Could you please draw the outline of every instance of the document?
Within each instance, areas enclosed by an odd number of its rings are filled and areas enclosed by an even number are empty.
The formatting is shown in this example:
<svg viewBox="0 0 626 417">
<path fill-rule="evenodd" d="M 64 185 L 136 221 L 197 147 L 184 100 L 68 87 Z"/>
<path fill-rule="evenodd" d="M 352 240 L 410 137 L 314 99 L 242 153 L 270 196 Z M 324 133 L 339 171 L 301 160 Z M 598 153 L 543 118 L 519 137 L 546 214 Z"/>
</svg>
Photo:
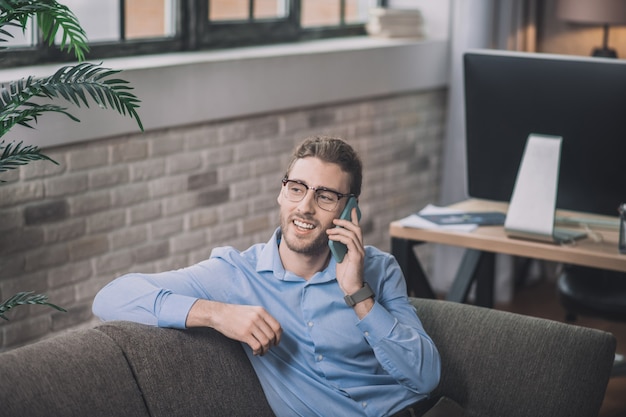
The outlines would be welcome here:
<svg viewBox="0 0 626 417">
<path fill-rule="evenodd" d="M 506 217 L 505 213 L 497 212 L 466 212 L 429 204 L 417 213 L 407 216 L 399 221 L 404 227 L 408 227 L 426 229 L 437 229 L 446 230 L 465 231 L 469 232 L 475 229 L 480 225 L 503 225 Z"/>
</svg>

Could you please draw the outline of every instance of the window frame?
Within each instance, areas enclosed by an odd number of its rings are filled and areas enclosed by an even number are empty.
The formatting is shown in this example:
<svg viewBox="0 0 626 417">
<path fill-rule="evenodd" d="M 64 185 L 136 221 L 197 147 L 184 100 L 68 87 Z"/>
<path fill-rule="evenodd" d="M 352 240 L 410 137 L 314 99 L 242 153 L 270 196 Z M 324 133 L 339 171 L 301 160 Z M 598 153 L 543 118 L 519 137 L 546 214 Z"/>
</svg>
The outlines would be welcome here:
<svg viewBox="0 0 626 417">
<path fill-rule="evenodd" d="M 288 13 L 286 18 L 232 21 L 224 22 L 212 22 L 208 20 L 209 0 L 176 0 L 177 19 L 176 24 L 176 34 L 170 38 L 130 39 L 107 42 L 94 42 L 89 44 L 90 50 L 85 56 L 87 60 L 189 51 L 205 50 L 295 42 L 319 39 L 365 35 L 365 23 L 344 23 L 345 15 L 341 13 L 341 23 L 335 26 L 304 28 L 300 25 L 301 4 L 303 0 L 288 0 Z M 31 65 L 38 65 L 68 61 L 69 56 L 55 45 L 49 46 L 43 42 L 39 33 L 36 46 L 14 47 L 0 51 L 0 62 L 4 68 Z M 121 32 L 125 24 L 123 20 L 124 0 L 120 0 Z M 387 7 L 388 0 L 376 0 L 379 7 Z M 346 0 L 339 0 L 343 11 Z M 249 0 L 251 9 L 254 0 Z"/>
</svg>

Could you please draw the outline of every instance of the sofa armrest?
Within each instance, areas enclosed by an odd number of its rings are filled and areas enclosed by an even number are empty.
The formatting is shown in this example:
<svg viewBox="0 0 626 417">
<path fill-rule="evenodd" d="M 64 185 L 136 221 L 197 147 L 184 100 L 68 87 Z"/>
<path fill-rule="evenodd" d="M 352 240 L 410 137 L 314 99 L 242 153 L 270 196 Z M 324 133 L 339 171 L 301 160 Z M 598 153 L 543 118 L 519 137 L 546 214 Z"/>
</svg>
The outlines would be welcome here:
<svg viewBox="0 0 626 417">
<path fill-rule="evenodd" d="M 0 354 L 0 415 L 20 417 L 46 417 L 53 416 L 76 417 L 98 417 L 149 416 L 144 399 L 126 359 L 118 345 L 107 336 L 93 329 L 86 329 L 68 333 Z"/>
<path fill-rule="evenodd" d="M 274 416 L 266 399 L 259 381 L 240 343 L 226 337 L 214 330 L 205 328 L 182 330 L 155 327 L 130 322 L 112 321 L 100 325 L 95 328 L 114 340 L 125 354 L 152 417 L 249 416 L 267 417 Z"/>
<path fill-rule="evenodd" d="M 438 347 L 442 360 L 442 379 L 434 394 L 450 397 L 462 405 L 471 416 L 490 417 L 596 417 L 601 406 L 612 367 L 616 343 L 614 336 L 607 332 L 511 313 L 445 301 L 412 298 L 412 302 L 425 328 Z"/>
</svg>

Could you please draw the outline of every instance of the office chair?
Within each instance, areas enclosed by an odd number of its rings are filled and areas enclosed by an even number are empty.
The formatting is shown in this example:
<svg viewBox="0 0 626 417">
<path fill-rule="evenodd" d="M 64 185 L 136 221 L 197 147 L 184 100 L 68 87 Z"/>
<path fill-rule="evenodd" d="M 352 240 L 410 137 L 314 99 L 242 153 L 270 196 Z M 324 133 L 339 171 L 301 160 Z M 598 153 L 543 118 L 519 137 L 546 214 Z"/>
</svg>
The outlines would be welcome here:
<svg viewBox="0 0 626 417">
<path fill-rule="evenodd" d="M 626 273 L 579 266 L 566 265 L 558 278 L 557 285 L 557 292 L 560 303 L 566 309 L 566 320 L 571 322 L 575 321 L 578 315 L 592 317 L 617 322 L 626 322 Z M 611 376 L 626 376 L 626 362 L 623 356 L 617 353 Z"/>
</svg>

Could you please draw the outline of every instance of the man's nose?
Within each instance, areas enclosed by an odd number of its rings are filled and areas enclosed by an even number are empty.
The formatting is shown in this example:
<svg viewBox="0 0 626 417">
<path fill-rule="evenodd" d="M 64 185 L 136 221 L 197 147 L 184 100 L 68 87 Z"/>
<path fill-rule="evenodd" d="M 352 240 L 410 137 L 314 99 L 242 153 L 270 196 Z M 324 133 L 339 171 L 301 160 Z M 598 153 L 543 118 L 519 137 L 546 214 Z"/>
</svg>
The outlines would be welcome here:
<svg viewBox="0 0 626 417">
<path fill-rule="evenodd" d="M 301 212 L 309 213 L 315 211 L 316 204 L 317 204 L 315 200 L 315 192 L 316 191 L 309 189 L 303 199 L 299 202 L 298 207 Z"/>
</svg>

